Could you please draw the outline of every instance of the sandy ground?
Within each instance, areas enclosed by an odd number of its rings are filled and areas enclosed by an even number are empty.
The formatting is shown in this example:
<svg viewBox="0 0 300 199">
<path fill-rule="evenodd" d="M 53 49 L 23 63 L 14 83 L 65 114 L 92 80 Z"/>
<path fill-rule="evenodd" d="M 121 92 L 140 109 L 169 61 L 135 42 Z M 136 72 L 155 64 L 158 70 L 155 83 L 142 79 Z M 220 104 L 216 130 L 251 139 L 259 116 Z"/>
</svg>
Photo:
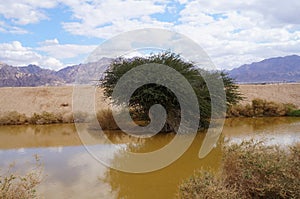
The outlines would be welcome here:
<svg viewBox="0 0 300 199">
<path fill-rule="evenodd" d="M 20 113 L 24 113 L 29 116 L 35 113 L 40 113 L 44 111 L 63 114 L 72 114 L 73 88 L 72 86 L 68 86 L 64 87 L 10 87 L 0 88 L 0 115 L 10 111 L 16 111 Z M 271 101 L 287 103 L 292 103 L 300 107 L 300 84 L 272 84 L 268 85 L 240 85 L 240 89 L 246 100 L 242 103 L 251 102 L 252 99 L 257 98 L 265 99 Z M 95 101 L 96 109 L 106 108 L 108 103 L 104 101 L 101 89 L 96 89 L 95 95 Z M 85 89 L 83 87 L 82 92 L 84 96 Z"/>
<path fill-rule="evenodd" d="M 16 111 L 20 113 L 23 113 L 29 116 L 35 113 L 40 113 L 46 111 L 52 113 L 58 113 L 63 115 L 68 114 L 72 114 L 73 92 L 73 86 L 67 86 L 65 87 L 8 87 L 0 88 L 0 115 L 10 111 Z M 96 89 L 92 97 L 94 101 L 95 98 L 95 106 L 98 110 L 107 107 L 107 102 L 105 102 L 101 89 Z M 89 90 L 88 87 L 84 87 L 80 90 L 83 94 L 85 90 Z"/>
<path fill-rule="evenodd" d="M 271 101 L 285 103 L 290 103 L 295 104 L 299 109 L 300 107 L 300 83 L 286 84 L 278 83 L 280 84 L 253 85 L 240 85 L 240 90 L 242 94 L 243 94 L 245 98 L 243 103 L 247 103 L 253 101 L 251 100 L 257 98 L 264 99 Z"/>
</svg>

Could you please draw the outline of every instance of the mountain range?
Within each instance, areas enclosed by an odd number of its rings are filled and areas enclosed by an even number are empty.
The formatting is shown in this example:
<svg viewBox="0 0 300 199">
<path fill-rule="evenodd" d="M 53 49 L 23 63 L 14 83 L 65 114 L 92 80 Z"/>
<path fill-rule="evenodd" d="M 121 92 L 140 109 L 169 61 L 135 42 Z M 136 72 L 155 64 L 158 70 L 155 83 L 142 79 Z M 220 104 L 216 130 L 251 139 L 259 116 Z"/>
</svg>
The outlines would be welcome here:
<svg viewBox="0 0 300 199">
<path fill-rule="evenodd" d="M 30 65 L 22 67 L 18 67 L 12 66 L 6 64 L 0 63 L 0 87 L 24 87 L 47 86 L 59 86 L 77 83 L 86 84 L 94 82 L 100 78 L 99 74 L 103 74 L 113 59 L 109 58 L 101 58 L 98 62 L 82 64 L 77 65 L 69 66 L 58 71 L 48 69 L 44 69 L 38 66 L 34 65 Z"/>
<path fill-rule="evenodd" d="M 58 71 L 48 69 L 44 69 L 35 65 L 31 65 L 20 67 L 11 66 L 0 62 L 0 87 L 7 87 L 52 86 L 59 86 L 77 83 L 84 84 L 96 83 L 112 61 L 114 60 L 110 58 L 103 58 L 96 62 L 69 66 Z M 280 82 L 296 82 L 300 81 L 300 56 L 296 55 L 291 55 L 291 56 L 271 58 L 249 64 L 246 64 L 226 72 L 239 83 L 257 83 Z"/>
<path fill-rule="evenodd" d="M 294 55 L 289 56 L 272 58 L 263 60 L 259 62 L 255 62 L 251 64 L 246 64 L 232 70 L 228 72 L 230 76 L 240 83 L 257 83 L 280 82 L 296 82 L 300 81 L 300 56 Z"/>
</svg>

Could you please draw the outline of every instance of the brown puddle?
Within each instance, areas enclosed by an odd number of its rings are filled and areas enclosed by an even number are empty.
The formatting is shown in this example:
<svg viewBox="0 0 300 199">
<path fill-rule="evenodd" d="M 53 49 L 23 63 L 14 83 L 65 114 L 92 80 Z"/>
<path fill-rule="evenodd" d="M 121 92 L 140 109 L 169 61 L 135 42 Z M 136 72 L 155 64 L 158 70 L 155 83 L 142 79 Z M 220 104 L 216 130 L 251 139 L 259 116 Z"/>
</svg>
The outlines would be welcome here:
<svg viewBox="0 0 300 199">
<path fill-rule="evenodd" d="M 198 159 L 198 153 L 205 136 L 205 133 L 198 133 L 192 144 L 184 154 L 177 160 L 170 165 L 157 171 L 140 174 L 134 174 L 122 172 L 103 166 L 99 161 L 95 160 L 82 144 L 80 139 L 73 124 L 30 126 L 0 126 L 0 168 L 6 168 L 11 162 L 15 162 L 18 169 L 25 169 L 30 167 L 29 161 L 33 161 L 33 154 L 38 154 L 44 164 L 44 169 L 45 179 L 38 189 L 41 196 L 47 198 L 126 198 L 130 199 L 151 198 L 173 198 L 176 193 L 178 185 L 185 179 L 189 178 L 196 169 L 202 168 L 217 171 L 220 166 L 222 155 L 222 144 L 225 138 L 230 138 L 235 141 L 253 137 L 260 139 L 265 136 L 273 140 L 281 142 L 288 145 L 300 140 L 300 118 L 236 118 L 226 120 L 223 130 L 223 134 L 220 138 L 214 149 L 203 159 Z M 103 152 L 103 156 L 107 156 L 116 164 L 120 164 L 127 159 L 121 155 L 124 150 L 142 153 L 157 150 L 171 141 L 175 134 L 159 135 L 146 139 L 134 138 L 117 131 L 106 132 L 106 136 L 114 143 L 120 146 L 120 150 L 113 150 L 109 145 L 109 141 L 98 135 L 96 131 L 87 131 L 84 134 L 91 145 Z"/>
</svg>

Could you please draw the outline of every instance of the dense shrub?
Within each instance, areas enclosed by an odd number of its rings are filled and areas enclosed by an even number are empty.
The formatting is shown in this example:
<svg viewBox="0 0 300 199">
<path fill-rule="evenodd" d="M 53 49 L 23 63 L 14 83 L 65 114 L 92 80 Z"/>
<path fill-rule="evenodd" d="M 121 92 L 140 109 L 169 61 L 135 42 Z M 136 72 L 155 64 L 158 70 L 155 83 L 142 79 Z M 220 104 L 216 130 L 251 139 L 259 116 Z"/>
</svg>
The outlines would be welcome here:
<svg viewBox="0 0 300 199">
<path fill-rule="evenodd" d="M 300 194 L 299 190 L 300 184 L 300 144 L 295 145 L 288 150 L 282 149 L 276 146 L 267 146 L 260 142 L 249 141 L 239 144 L 235 144 L 225 147 L 222 166 L 220 173 L 214 174 L 204 171 L 200 171 L 180 186 L 178 196 L 180 198 L 300 198 Z"/>
<path fill-rule="evenodd" d="M 161 84 L 155 82 L 142 85 L 133 92 L 128 102 L 128 104 L 132 111 L 132 115 L 139 120 L 145 120 L 150 123 L 150 119 L 148 114 L 151 107 L 157 103 L 164 107 L 167 113 L 167 117 L 165 125 L 161 131 L 163 132 L 176 131 L 181 121 L 181 106 L 179 100 L 181 97 L 185 102 L 189 102 L 194 97 L 187 93 L 187 87 L 170 72 L 175 70 L 187 80 L 189 85 L 194 92 L 199 104 L 200 119 L 192 111 L 196 109 L 186 110 L 191 118 L 195 117 L 199 122 L 199 129 L 204 128 L 208 128 L 210 118 L 226 114 L 222 111 L 226 108 L 225 106 L 224 96 L 225 92 L 227 105 L 232 105 L 237 103 L 242 99 L 241 94 L 238 89 L 238 85 L 235 84 L 233 79 L 223 72 L 215 71 L 207 71 L 199 68 L 192 62 L 184 60 L 180 55 L 169 52 L 163 52 L 158 54 L 153 54 L 147 57 L 136 57 L 132 59 L 128 59 L 121 57 L 114 60 L 107 69 L 99 83 L 104 90 L 104 96 L 110 100 L 116 106 L 127 104 L 126 95 L 121 95 L 113 96 L 113 92 L 116 85 L 119 85 L 121 90 L 126 91 L 128 85 L 136 85 L 138 76 L 149 82 L 153 81 L 151 75 L 144 75 L 142 71 L 135 72 L 136 78 L 131 78 L 121 79 L 125 81 L 122 85 L 117 84 L 124 74 L 135 69 L 144 64 L 158 64 L 168 66 L 169 70 L 169 75 L 164 75 L 160 78 L 166 82 L 172 82 L 173 89 L 176 88 L 176 93 L 169 88 Z M 217 105 L 216 109 L 212 112 L 212 97 L 220 102 Z M 206 81 L 210 79 L 210 87 Z M 221 83 L 222 81 L 224 84 L 224 89 Z M 211 93 L 212 89 L 215 92 Z"/>
</svg>

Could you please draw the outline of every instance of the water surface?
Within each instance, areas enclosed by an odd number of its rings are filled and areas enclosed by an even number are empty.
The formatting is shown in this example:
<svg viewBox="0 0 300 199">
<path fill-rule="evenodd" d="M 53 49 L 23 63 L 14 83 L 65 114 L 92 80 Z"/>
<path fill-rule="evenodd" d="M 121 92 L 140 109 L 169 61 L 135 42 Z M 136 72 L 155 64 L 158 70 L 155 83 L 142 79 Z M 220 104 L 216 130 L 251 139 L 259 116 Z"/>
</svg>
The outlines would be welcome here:
<svg viewBox="0 0 300 199">
<path fill-rule="evenodd" d="M 250 138 L 259 139 L 265 139 L 268 143 L 273 144 L 291 145 L 295 142 L 300 141 L 300 118 L 236 118 L 234 119 L 227 119 L 221 137 L 213 150 L 203 159 L 198 159 L 198 153 L 205 135 L 204 133 L 199 133 L 189 149 L 176 161 L 167 167 L 157 171 L 143 174 L 133 174 L 121 172 L 105 167 L 91 156 L 82 144 L 74 125 L 70 124 L 31 126 L 32 125 L 20 126 L 0 126 L 0 168 L 7 168 L 10 163 L 14 162 L 17 170 L 21 172 L 31 167 L 34 161 L 33 155 L 38 154 L 44 166 L 44 179 L 37 191 L 46 198 L 126 198 L 130 199 L 151 198 L 173 198 L 179 184 L 193 174 L 194 170 L 201 168 L 210 169 L 216 171 L 220 166 L 222 155 L 222 144 L 224 140 L 229 138 L 235 142 Z M 90 140 L 88 144 L 92 145 L 102 152 L 102 154 L 113 161 L 117 164 L 121 164 L 125 157 L 122 157 L 122 151 L 127 150 L 142 153 L 156 150 L 160 148 L 171 141 L 174 136 L 174 134 L 160 135 L 147 139 L 134 138 L 117 131 L 110 132 L 106 132 L 107 137 L 114 143 L 120 146 L 118 150 L 112 149 L 107 140 L 97 136 L 97 132 L 89 129 L 84 136 Z"/>
</svg>

